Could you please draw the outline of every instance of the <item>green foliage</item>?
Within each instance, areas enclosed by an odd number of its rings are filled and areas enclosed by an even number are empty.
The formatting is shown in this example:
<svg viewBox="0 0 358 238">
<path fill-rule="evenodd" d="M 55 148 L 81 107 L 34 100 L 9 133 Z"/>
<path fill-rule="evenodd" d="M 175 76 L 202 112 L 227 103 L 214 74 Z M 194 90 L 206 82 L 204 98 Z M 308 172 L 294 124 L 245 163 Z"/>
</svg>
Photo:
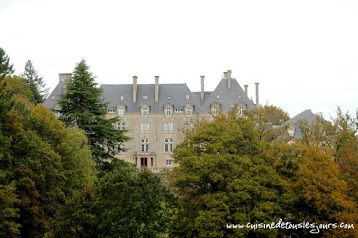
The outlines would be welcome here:
<svg viewBox="0 0 358 238">
<path fill-rule="evenodd" d="M 9 184 L 6 179 L 4 172 L 0 170 L 0 237 L 18 237 L 19 233 L 19 228 L 20 224 L 16 223 L 16 218 L 20 217 L 18 212 L 20 210 L 14 206 L 20 201 L 17 198 L 15 191 L 15 185 L 13 182 Z"/>
<path fill-rule="evenodd" d="M 168 232 L 168 224 L 174 207 L 172 198 L 161 184 L 159 177 L 149 171 L 141 172 L 134 168 L 126 167 L 121 167 L 105 174 L 98 182 L 95 188 L 88 187 L 83 190 L 82 194 L 78 194 L 71 200 L 66 205 L 60 212 L 54 222 L 53 237 L 93 237 L 94 234 L 99 237 L 159 237 Z"/>
<path fill-rule="evenodd" d="M 9 62 L 10 60 L 8 56 L 7 56 L 5 51 L 0 46 L 0 80 L 1 80 L 7 76 L 8 76 L 14 73 L 13 65 Z"/>
<path fill-rule="evenodd" d="M 264 105 L 266 106 L 256 108 L 249 111 L 245 111 L 245 115 L 247 116 L 255 122 L 256 129 L 258 130 L 258 138 L 263 141 L 270 142 L 285 135 L 287 130 L 283 123 L 290 119 L 288 113 L 284 111 L 280 108 L 272 105 Z M 270 128 L 270 126 L 282 126 L 274 129 Z"/>
<path fill-rule="evenodd" d="M 89 71 L 89 67 L 83 59 L 76 67 L 74 70 L 71 82 L 67 84 L 65 93 L 62 96 L 60 103 L 61 120 L 70 128 L 79 128 L 85 131 L 88 138 L 91 151 L 93 157 L 99 166 L 105 166 L 106 161 L 114 159 L 113 155 L 116 147 L 118 144 L 124 142 L 127 138 L 122 130 L 116 130 L 113 126 L 114 122 L 118 119 L 114 118 L 110 120 L 105 118 L 106 112 L 106 104 L 101 101 L 101 89 L 97 87 L 94 77 Z"/>
<path fill-rule="evenodd" d="M 181 164 L 174 172 L 171 182 L 175 189 L 181 208 L 178 220 L 173 227 L 172 235 L 176 237 L 246 237 L 253 232 L 247 229 L 227 229 L 225 224 L 244 224 L 258 222 L 278 220 L 282 211 L 279 202 L 280 194 L 284 192 L 285 185 L 274 169 L 269 166 L 269 162 L 259 155 L 264 147 L 259 140 L 252 121 L 242 117 L 236 118 L 232 112 L 227 115 L 218 115 L 213 122 L 201 121 L 193 132 L 189 132 L 184 142 L 177 146 L 174 152 L 174 158 Z M 271 230 L 256 230 L 255 234 L 275 235 L 277 231 Z"/>
<path fill-rule="evenodd" d="M 35 103 L 43 103 L 45 100 L 48 94 L 48 88 L 46 88 L 46 85 L 44 81 L 43 82 L 43 77 L 40 77 L 34 67 L 31 60 L 28 60 L 25 65 L 24 73 L 20 77 L 24 78 L 29 85 L 33 94 Z"/>
<path fill-rule="evenodd" d="M 0 161 L 3 170 L 7 175 L 7 182 L 0 183 L 5 186 L 0 188 L 1 192 L 8 195 L 9 201 L 3 203 L 10 209 L 14 207 L 11 232 L 15 234 L 18 227 L 21 237 L 42 237 L 46 231 L 50 220 L 64 203 L 66 198 L 71 196 L 76 191 L 81 189 L 83 185 L 93 183 L 94 175 L 94 166 L 90 158 L 90 153 L 87 147 L 87 139 L 83 133 L 77 130 L 67 130 L 61 122 L 57 120 L 51 111 L 41 105 L 36 106 L 29 101 L 32 97 L 32 93 L 25 80 L 17 77 L 6 77 L 0 84 L 0 105 L 1 109 L 0 122 L 0 140 L 3 144 L 0 150 Z M 7 225 L 2 221 L 1 225 Z M 14 198 L 19 199 L 17 203 Z"/>
</svg>

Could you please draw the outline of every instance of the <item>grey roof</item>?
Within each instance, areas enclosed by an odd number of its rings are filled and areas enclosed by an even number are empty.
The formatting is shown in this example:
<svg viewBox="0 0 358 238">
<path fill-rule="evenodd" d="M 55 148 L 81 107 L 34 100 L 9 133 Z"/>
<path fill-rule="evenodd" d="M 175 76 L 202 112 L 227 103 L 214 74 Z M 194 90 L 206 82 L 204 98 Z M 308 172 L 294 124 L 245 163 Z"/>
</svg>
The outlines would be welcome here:
<svg viewBox="0 0 358 238">
<path fill-rule="evenodd" d="M 136 103 L 133 103 L 133 84 L 112 85 L 102 84 L 101 87 L 103 91 L 102 94 L 103 99 L 108 103 L 108 109 L 115 109 L 117 105 L 122 104 L 126 106 L 126 112 L 133 113 L 140 112 L 140 105 L 147 104 L 150 108 L 150 112 L 163 112 L 164 107 L 167 103 L 172 104 L 176 108 L 183 108 L 188 103 L 193 105 L 196 112 L 200 111 L 200 105 L 186 84 L 159 84 L 159 97 L 158 102 L 155 102 L 155 84 L 137 84 L 137 92 Z M 148 99 L 143 99 L 143 96 L 148 96 Z M 190 96 L 186 99 L 186 95 Z M 123 97 L 123 100 L 120 98 Z"/>
<path fill-rule="evenodd" d="M 60 81 L 56 86 L 55 88 L 47 98 L 44 102 L 43 104 L 47 107 L 51 109 L 55 109 L 53 108 L 57 105 L 64 90 L 65 83 L 62 81 Z"/>
<path fill-rule="evenodd" d="M 298 123 L 300 121 L 305 121 L 309 124 L 307 125 L 312 125 L 317 118 L 318 117 L 316 114 L 312 113 L 311 109 L 307 109 L 297 115 L 286 122 L 285 123 L 285 124 L 294 126 L 295 129 L 294 134 L 294 138 L 299 139 L 303 138 L 302 137 L 302 132 L 300 127 Z"/>
<path fill-rule="evenodd" d="M 221 106 L 221 110 L 225 111 L 229 111 L 231 109 L 231 105 L 235 105 L 239 103 L 244 103 L 242 104 L 246 105 L 246 109 L 250 110 L 254 108 L 255 104 L 250 100 L 235 78 L 232 78 L 231 89 L 228 89 L 228 80 L 226 79 L 222 79 L 215 89 L 205 101 L 204 105 L 202 107 L 202 111 L 209 111 L 210 109 L 211 104 L 215 103 L 219 103 Z M 219 98 L 217 98 L 217 95 L 219 95 Z"/>
</svg>

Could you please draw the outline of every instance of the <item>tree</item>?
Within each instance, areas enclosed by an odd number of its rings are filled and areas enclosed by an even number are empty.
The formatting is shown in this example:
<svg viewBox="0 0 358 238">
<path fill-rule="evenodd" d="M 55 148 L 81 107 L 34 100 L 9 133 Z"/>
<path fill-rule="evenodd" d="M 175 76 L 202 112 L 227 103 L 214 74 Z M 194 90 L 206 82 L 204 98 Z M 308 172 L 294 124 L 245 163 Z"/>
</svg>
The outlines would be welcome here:
<svg viewBox="0 0 358 238">
<path fill-rule="evenodd" d="M 117 118 L 109 119 L 111 120 L 105 118 L 106 112 L 106 104 L 101 101 L 101 89 L 97 87 L 97 85 L 91 72 L 89 72 L 89 67 L 83 59 L 75 68 L 73 74 L 71 82 L 67 84 L 67 88 L 60 101 L 60 106 L 61 120 L 69 127 L 79 128 L 84 130 L 89 140 L 89 143 L 93 158 L 97 163 L 100 166 L 104 164 L 110 159 L 114 159 L 113 155 L 116 147 L 121 143 L 127 140 L 127 138 L 122 130 L 116 130 L 113 125 Z"/>
<path fill-rule="evenodd" d="M 4 78 L 9 75 L 10 75 L 14 73 L 13 65 L 9 63 L 10 60 L 8 56 L 7 56 L 5 51 L 0 46 L 0 80 Z"/>
<path fill-rule="evenodd" d="M 0 83 L 0 106 L 1 110 L 0 119 L 0 162 L 7 179 L 3 184 L 0 180 L 0 192 L 8 196 L 8 201 L 4 200 L 5 207 L 11 208 L 12 205 L 18 213 L 13 213 L 13 216 L 19 216 L 11 219 L 16 223 L 11 228 L 14 233 L 18 226 L 20 233 L 20 237 L 43 237 L 47 229 L 50 220 L 64 203 L 66 199 L 85 186 L 93 183 L 94 175 L 94 166 L 87 145 L 87 139 L 83 132 L 76 130 L 67 130 L 62 122 L 58 121 L 50 110 L 42 105 L 35 105 L 31 103 L 32 93 L 24 79 L 16 77 L 6 77 Z M 20 199 L 17 204 L 13 198 Z M 11 195 L 12 191 L 15 195 Z"/>
<path fill-rule="evenodd" d="M 282 136 L 286 133 L 287 129 L 283 123 L 289 119 L 288 113 L 284 111 L 280 108 L 272 105 L 264 105 L 266 106 L 256 108 L 249 111 L 245 111 L 245 115 L 246 115 L 253 120 L 258 131 L 258 139 L 265 141 L 270 142 Z"/>
<path fill-rule="evenodd" d="M 53 224 L 53 230 L 51 236 L 56 237 L 91 237 L 95 236 L 100 237 L 162 237 L 163 234 L 167 234 L 172 213 L 175 207 L 173 199 L 168 192 L 162 185 L 158 176 L 148 171 L 140 172 L 135 168 L 127 167 L 122 166 L 107 173 L 101 177 L 95 187 L 86 187 L 81 194 L 77 194 L 73 199 L 68 202 L 64 208 L 60 211 Z"/>
<path fill-rule="evenodd" d="M 261 234 L 275 236 L 278 230 L 227 229 L 226 224 L 241 224 L 277 221 L 282 213 L 282 209 L 279 203 L 281 194 L 285 192 L 285 185 L 274 169 L 270 166 L 270 162 L 260 155 L 263 147 L 253 123 L 249 118 L 237 117 L 235 112 L 230 112 L 229 115 L 217 115 L 213 122 L 202 121 L 195 127 L 193 132 L 188 132 L 184 141 L 175 148 L 174 157 L 180 166 L 174 169 L 171 184 L 181 206 L 178 219 L 172 230 L 172 236 L 177 237 L 249 237 Z"/>
<path fill-rule="evenodd" d="M 34 67 L 31 60 L 28 60 L 25 65 L 25 69 L 23 74 L 21 75 L 26 81 L 29 84 L 34 96 L 35 103 L 43 103 L 46 98 L 48 94 L 48 88 L 46 88 L 46 85 L 43 80 L 43 77 L 40 77 Z"/>
</svg>

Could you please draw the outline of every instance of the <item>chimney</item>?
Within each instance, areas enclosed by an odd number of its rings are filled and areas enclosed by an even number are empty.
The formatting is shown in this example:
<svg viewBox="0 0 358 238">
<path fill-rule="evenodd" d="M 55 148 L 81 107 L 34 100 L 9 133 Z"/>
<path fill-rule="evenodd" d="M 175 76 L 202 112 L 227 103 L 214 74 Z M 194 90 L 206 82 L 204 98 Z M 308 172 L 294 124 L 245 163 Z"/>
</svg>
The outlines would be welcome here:
<svg viewBox="0 0 358 238">
<path fill-rule="evenodd" d="M 159 100 L 158 101 L 159 97 L 159 76 L 155 76 L 155 102 L 158 102 Z"/>
<path fill-rule="evenodd" d="M 256 107 L 259 107 L 259 83 L 255 83 L 256 87 Z"/>
<path fill-rule="evenodd" d="M 224 72 L 224 79 L 227 79 L 227 72 Z"/>
<path fill-rule="evenodd" d="M 133 76 L 133 103 L 136 103 L 137 93 L 137 76 Z"/>
<path fill-rule="evenodd" d="M 244 85 L 245 89 L 245 93 L 247 97 L 248 95 L 248 85 Z"/>
<path fill-rule="evenodd" d="M 68 83 L 71 79 L 72 74 L 70 73 L 60 73 L 59 76 L 59 82 L 61 82 Z"/>
<path fill-rule="evenodd" d="M 205 76 L 200 76 L 201 78 L 201 95 L 200 99 L 203 100 L 204 100 L 204 80 Z"/>
<path fill-rule="evenodd" d="M 232 71 L 230 70 L 227 71 L 228 86 L 229 91 L 231 88 L 232 81 L 231 76 Z"/>
</svg>

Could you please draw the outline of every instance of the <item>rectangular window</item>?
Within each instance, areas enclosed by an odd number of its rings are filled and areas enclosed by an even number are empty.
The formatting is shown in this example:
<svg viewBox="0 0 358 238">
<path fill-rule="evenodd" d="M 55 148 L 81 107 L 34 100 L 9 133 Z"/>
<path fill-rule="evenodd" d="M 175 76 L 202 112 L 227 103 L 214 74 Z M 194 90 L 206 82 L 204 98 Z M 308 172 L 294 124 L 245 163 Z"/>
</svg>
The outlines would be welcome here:
<svg viewBox="0 0 358 238">
<path fill-rule="evenodd" d="M 186 109 L 186 116 L 191 116 L 192 114 L 192 109 L 190 108 L 191 109 Z"/>
<path fill-rule="evenodd" d="M 170 159 L 166 159 L 166 166 L 172 166 L 172 160 Z"/>
<path fill-rule="evenodd" d="M 149 108 L 142 108 L 142 116 L 144 117 L 148 117 L 149 110 L 147 109 Z"/>
<path fill-rule="evenodd" d="M 141 142 L 141 146 L 140 151 L 143 152 L 149 152 L 149 139 L 142 139 Z"/>
<path fill-rule="evenodd" d="M 174 127 L 173 122 L 164 122 L 164 133 L 173 133 L 173 131 Z"/>
<path fill-rule="evenodd" d="M 166 107 L 165 111 L 165 115 L 168 117 L 170 117 L 172 114 L 172 109 L 170 107 Z"/>
<path fill-rule="evenodd" d="M 115 110 L 109 109 L 108 108 L 107 113 L 115 113 Z"/>
<path fill-rule="evenodd" d="M 172 152 L 173 148 L 173 140 L 171 139 L 165 139 L 164 142 L 164 151 L 165 153 L 169 153 Z"/>
<path fill-rule="evenodd" d="M 141 133 L 149 133 L 149 122 L 141 122 L 141 126 L 140 129 Z"/>
<path fill-rule="evenodd" d="M 122 107 L 120 107 L 116 110 L 118 111 L 118 115 L 121 117 L 123 117 L 125 112 L 125 109 Z"/>
<path fill-rule="evenodd" d="M 120 130 L 125 130 L 125 122 L 118 122 L 117 125 L 117 129 Z"/>
<path fill-rule="evenodd" d="M 118 143 L 120 144 L 116 145 L 115 149 L 115 153 L 118 154 L 125 154 L 126 150 L 125 145 L 124 143 Z"/>
</svg>

